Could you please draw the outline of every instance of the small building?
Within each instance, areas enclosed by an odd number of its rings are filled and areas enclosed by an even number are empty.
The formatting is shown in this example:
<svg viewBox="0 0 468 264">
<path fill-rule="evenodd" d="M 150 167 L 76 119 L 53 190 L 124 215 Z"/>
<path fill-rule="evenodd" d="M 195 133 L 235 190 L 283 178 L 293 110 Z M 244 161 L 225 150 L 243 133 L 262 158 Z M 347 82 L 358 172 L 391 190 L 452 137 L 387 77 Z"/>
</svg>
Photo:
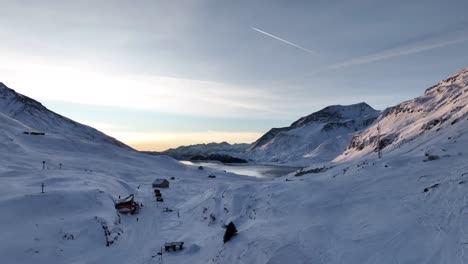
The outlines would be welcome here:
<svg viewBox="0 0 468 264">
<path fill-rule="evenodd" d="M 166 251 L 172 251 L 170 250 L 175 251 L 182 250 L 183 248 L 184 242 L 171 242 L 169 243 L 165 243 L 164 246 Z"/>
<path fill-rule="evenodd" d="M 165 179 L 157 179 L 152 183 L 152 187 L 155 188 L 169 188 L 169 181 Z"/>
<path fill-rule="evenodd" d="M 120 213 L 125 214 L 131 213 L 129 214 L 135 214 L 139 213 L 140 205 L 136 202 L 134 200 L 134 195 L 132 194 L 127 197 L 123 199 L 115 201 L 115 209 L 117 209 Z"/>
</svg>

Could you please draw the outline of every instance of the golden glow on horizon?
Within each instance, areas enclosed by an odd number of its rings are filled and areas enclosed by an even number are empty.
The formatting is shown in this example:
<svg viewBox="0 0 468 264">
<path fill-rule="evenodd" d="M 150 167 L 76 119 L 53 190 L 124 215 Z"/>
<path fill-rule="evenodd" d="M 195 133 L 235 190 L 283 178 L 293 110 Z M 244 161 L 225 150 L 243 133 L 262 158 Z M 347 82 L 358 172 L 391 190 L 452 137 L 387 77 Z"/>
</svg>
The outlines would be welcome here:
<svg viewBox="0 0 468 264">
<path fill-rule="evenodd" d="M 252 94 L 251 88 L 209 81 L 182 79 L 160 76 L 143 76 L 119 75 L 96 71 L 89 65 L 82 65 L 82 67 L 60 66 L 26 58 L 5 54 L 0 51 L 2 62 L 0 66 L 0 73 L 4 82 L 17 91 L 38 100 L 46 99 L 52 101 L 101 106 L 102 107 L 118 107 L 124 109 L 142 111 L 192 115 L 207 117 L 260 117 L 269 116 L 273 114 L 277 117 L 289 114 L 277 109 L 281 97 L 271 95 L 267 93 Z M 77 120 L 82 123 L 93 127 L 139 150 L 151 150 L 160 151 L 180 146 L 225 141 L 231 143 L 251 143 L 263 135 L 259 132 L 234 132 L 222 131 L 188 132 L 131 131 L 131 124 L 126 127 L 115 126 L 112 119 L 107 123 Z"/>
<path fill-rule="evenodd" d="M 195 132 L 142 132 L 126 131 L 122 128 L 109 123 L 105 123 L 81 120 L 81 123 L 91 126 L 113 137 L 138 150 L 147 151 L 163 151 L 172 148 L 176 148 L 180 146 L 184 146 L 197 144 L 210 143 L 214 142 L 219 143 L 224 141 L 232 144 L 237 143 L 251 143 L 255 141 L 263 135 L 263 133 L 257 132 L 239 132 L 217 131 Z"/>
<path fill-rule="evenodd" d="M 190 133 L 160 133 L 142 132 L 144 133 L 136 132 L 122 132 L 114 131 L 109 134 L 134 148 L 138 150 L 151 151 L 161 151 L 176 147 L 189 145 L 215 142 L 219 143 L 225 141 L 231 143 L 251 143 L 261 137 L 263 133 L 251 132 L 224 132 L 214 131 Z"/>
</svg>

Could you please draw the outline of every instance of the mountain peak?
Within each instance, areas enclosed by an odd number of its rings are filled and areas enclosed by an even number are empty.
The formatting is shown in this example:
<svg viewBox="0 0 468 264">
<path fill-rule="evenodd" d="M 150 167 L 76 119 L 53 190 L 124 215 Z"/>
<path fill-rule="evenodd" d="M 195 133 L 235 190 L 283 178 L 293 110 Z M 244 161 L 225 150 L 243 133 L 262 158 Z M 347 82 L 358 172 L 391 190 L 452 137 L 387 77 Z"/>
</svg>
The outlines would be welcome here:
<svg viewBox="0 0 468 264">
<path fill-rule="evenodd" d="M 25 111 L 31 111 L 31 109 L 35 109 L 39 111 L 48 111 L 41 103 L 33 99 L 23 95 L 8 87 L 3 83 L 0 82 L 0 99 L 2 99 L 0 102 L 0 110 L 12 116 L 19 114 Z"/>
<path fill-rule="evenodd" d="M 318 111 L 307 116 L 303 117 L 291 124 L 292 127 L 297 127 L 305 125 L 311 122 L 326 122 L 337 121 L 354 118 L 362 116 L 376 115 L 379 112 L 364 102 L 350 105 L 334 105 L 328 106 Z"/>
<path fill-rule="evenodd" d="M 321 110 L 301 118 L 288 127 L 278 128 L 273 128 L 257 140 L 248 150 L 256 159 L 270 162 L 285 161 L 292 161 L 297 164 L 331 160 L 341 153 L 346 147 L 349 141 L 355 133 L 369 126 L 378 116 L 381 113 L 363 102 L 350 105 L 333 105 L 326 107 Z"/>
<path fill-rule="evenodd" d="M 130 147 L 115 139 L 106 135 L 95 129 L 85 125 L 76 122 L 70 119 L 60 115 L 48 109 L 39 102 L 31 98 L 21 94 L 1 83 L 0 84 L 0 113 L 5 115 L 20 122 L 34 130 L 50 133 L 66 135 L 70 138 L 86 139 L 86 140 L 106 142 L 124 148 L 130 149 Z"/>
<path fill-rule="evenodd" d="M 9 92 L 14 91 L 8 87 L 2 82 L 0 82 L 0 95 L 2 95 L 6 93 L 7 92 Z"/>
</svg>

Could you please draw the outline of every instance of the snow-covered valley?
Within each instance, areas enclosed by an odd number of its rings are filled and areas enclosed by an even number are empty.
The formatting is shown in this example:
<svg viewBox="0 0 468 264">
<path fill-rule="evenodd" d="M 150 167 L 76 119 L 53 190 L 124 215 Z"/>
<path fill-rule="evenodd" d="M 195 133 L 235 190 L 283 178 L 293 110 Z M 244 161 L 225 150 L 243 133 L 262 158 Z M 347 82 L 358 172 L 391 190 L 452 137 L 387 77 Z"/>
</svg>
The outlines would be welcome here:
<svg viewBox="0 0 468 264">
<path fill-rule="evenodd" d="M 185 165 L 167 156 L 141 153 L 93 129 L 59 116 L 17 95 L 0 84 L 0 232 L 0 254 L 4 263 L 160 263 L 159 251 L 165 242 L 184 241 L 185 250 L 175 252 L 163 252 L 164 263 L 375 263 L 468 263 L 468 142 L 468 67 L 428 90 L 424 95 L 383 111 L 378 118 L 372 110 L 369 117 L 377 120 L 371 124 L 367 118 L 348 126 L 343 152 L 321 159 L 321 152 L 300 171 L 267 181 L 211 169 Z M 139 215 L 119 215 L 114 208 L 114 200 L 133 193 L 137 201 L 144 204 Z M 161 190 L 165 202 L 156 202 L 151 184 L 156 177 L 168 179 L 171 187 Z M 231 221 L 237 226 L 238 234 L 229 243 L 223 244 L 224 225 Z M 344 145 L 336 135 L 330 135 L 323 146 L 336 152 L 335 144 Z M 285 156 L 286 149 L 273 148 L 270 155 Z M 274 139 L 281 141 L 294 133 L 289 131 Z M 308 143 L 317 133 L 302 138 Z M 376 151 L 380 145 L 383 157 L 379 159 Z M 268 144 L 257 144 L 259 148 L 267 148 Z M 45 186 L 45 193 L 41 193 L 42 182 Z M 173 212 L 163 212 L 165 206 Z M 29 132 L 45 133 L 34 136 Z M 320 143 L 313 142 L 315 149 Z"/>
<path fill-rule="evenodd" d="M 219 156 L 223 157 L 227 161 L 231 158 L 238 158 L 256 164 L 264 164 L 284 166 L 293 166 L 302 167 L 312 163 L 329 162 L 346 149 L 352 137 L 372 124 L 380 113 L 365 103 L 344 106 L 340 105 L 333 105 L 299 119 L 287 127 L 273 128 L 251 144 L 235 144 L 231 145 L 225 142 L 219 143 L 201 144 L 189 146 L 184 146 L 167 150 L 161 153 L 179 159 L 195 159 L 200 156 L 208 159 L 213 156 L 215 160 L 224 161 Z"/>
</svg>

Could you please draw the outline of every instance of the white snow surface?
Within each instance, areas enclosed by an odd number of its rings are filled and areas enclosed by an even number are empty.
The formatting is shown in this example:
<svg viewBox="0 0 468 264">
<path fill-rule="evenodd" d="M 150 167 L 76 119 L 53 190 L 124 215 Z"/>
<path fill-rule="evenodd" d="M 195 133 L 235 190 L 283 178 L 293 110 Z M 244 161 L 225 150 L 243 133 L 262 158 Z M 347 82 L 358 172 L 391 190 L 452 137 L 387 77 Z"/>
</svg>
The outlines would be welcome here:
<svg viewBox="0 0 468 264">
<path fill-rule="evenodd" d="M 468 122 L 466 113 L 468 68 L 430 89 L 422 96 L 385 111 L 379 119 L 382 137 L 397 132 L 399 138 L 384 148 L 383 158 L 378 159 L 370 140 L 364 141 L 376 132 L 375 124 L 356 137 L 348 150 L 331 163 L 311 164 L 310 169 L 326 165 L 326 172 L 305 174 L 297 178 L 293 174 L 270 181 L 263 181 L 207 169 L 201 170 L 183 165 L 169 157 L 146 155 L 106 140 L 98 140 L 81 136 L 71 137 L 51 124 L 41 130 L 60 131 L 42 136 L 24 135 L 25 130 L 36 129 L 14 117 L 0 104 L 0 232 L 0 254 L 4 263 L 160 263 L 157 254 L 164 242 L 184 241 L 186 248 L 179 252 L 163 252 L 164 263 L 357 263 L 468 263 L 468 161 Z M 120 224 L 112 200 L 134 193 L 137 200 L 144 204 L 140 214 L 120 216 Z M 154 178 L 170 178 L 170 188 L 161 190 L 165 202 L 156 204 L 151 187 Z M 233 221 L 239 232 L 231 241 L 223 245 L 224 224 Z M 112 245 L 106 246 L 102 225 L 108 226 L 111 238 L 118 237 Z M 427 129 L 420 129 L 434 118 L 447 119 Z M 40 193 L 40 184 L 45 182 L 45 194 Z M 162 212 L 163 207 L 170 207 L 174 212 Z M 206 178 L 210 174 L 217 174 L 215 179 Z M 355 147 L 364 142 L 361 151 Z M 43 159 L 48 167 L 42 170 Z M 436 155 L 440 158 L 432 160 L 427 159 Z"/>
</svg>

